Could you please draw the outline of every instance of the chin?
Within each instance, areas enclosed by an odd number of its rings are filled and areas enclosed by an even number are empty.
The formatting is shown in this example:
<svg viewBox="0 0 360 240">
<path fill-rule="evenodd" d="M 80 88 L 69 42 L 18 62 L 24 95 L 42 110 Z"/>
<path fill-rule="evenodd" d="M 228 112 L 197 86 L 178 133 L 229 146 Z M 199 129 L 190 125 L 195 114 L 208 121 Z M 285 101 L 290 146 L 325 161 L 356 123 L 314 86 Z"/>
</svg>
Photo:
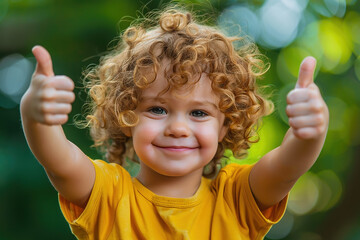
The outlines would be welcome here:
<svg viewBox="0 0 360 240">
<path fill-rule="evenodd" d="M 171 169 L 162 169 L 160 170 L 154 170 L 158 173 L 164 176 L 171 177 L 180 177 L 188 174 L 188 171 L 173 169 L 169 170 Z"/>
<path fill-rule="evenodd" d="M 158 171 L 157 172 L 162 175 L 170 177 L 180 177 L 188 175 L 192 173 L 200 170 L 200 169 L 194 169 L 178 168 L 174 167 L 176 168 L 166 169 L 162 169 Z M 201 169 L 201 173 L 202 173 L 203 169 L 202 167 Z"/>
</svg>

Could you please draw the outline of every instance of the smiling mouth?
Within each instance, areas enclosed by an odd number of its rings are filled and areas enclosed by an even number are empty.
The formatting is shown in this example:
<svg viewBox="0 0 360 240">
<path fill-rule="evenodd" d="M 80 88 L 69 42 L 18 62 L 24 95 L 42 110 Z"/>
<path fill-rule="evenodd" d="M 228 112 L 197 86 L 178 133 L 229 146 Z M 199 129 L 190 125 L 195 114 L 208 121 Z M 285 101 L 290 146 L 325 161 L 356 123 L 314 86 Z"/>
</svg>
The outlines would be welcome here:
<svg viewBox="0 0 360 240">
<path fill-rule="evenodd" d="M 178 146 L 159 146 L 153 145 L 156 147 L 163 150 L 174 152 L 180 152 L 191 151 L 196 149 L 199 147 L 194 147 Z"/>
</svg>

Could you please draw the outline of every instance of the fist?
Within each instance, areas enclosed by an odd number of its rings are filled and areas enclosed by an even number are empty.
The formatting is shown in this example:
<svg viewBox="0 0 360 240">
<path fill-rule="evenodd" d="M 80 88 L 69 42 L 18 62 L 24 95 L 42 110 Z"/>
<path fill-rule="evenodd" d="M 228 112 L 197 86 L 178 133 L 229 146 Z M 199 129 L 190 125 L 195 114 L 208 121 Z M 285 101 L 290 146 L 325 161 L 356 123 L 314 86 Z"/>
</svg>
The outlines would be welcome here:
<svg viewBox="0 0 360 240">
<path fill-rule="evenodd" d="M 299 74 L 295 89 L 289 92 L 287 96 L 287 102 L 286 113 L 289 119 L 289 124 L 292 129 L 295 136 L 300 139 L 314 139 L 323 135 L 326 134 L 328 125 L 329 117 L 328 109 L 324 101 L 318 88 L 314 82 L 314 72 L 316 64 L 316 60 L 312 57 L 305 58 L 300 66 Z"/>
<path fill-rule="evenodd" d="M 37 65 L 34 73 L 32 77 L 31 83 L 29 88 L 23 97 L 21 105 L 26 104 L 25 111 L 28 117 L 37 122 L 48 125 L 58 125 L 66 123 L 68 119 L 68 115 L 72 109 L 71 104 L 74 100 L 75 96 L 73 92 L 74 84 L 72 80 L 65 76 L 54 76 L 52 61 L 50 55 L 46 49 L 40 46 L 35 46 L 32 51 L 37 61 Z"/>
</svg>

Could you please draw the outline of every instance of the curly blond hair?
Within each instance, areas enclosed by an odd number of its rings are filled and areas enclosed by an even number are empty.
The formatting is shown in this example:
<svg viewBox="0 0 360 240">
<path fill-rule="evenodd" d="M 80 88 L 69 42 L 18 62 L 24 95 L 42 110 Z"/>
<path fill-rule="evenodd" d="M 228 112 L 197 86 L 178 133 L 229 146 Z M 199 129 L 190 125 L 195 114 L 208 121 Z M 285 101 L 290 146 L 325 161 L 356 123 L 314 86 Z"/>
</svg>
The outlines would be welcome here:
<svg viewBox="0 0 360 240">
<path fill-rule="evenodd" d="M 231 149 L 235 157 L 241 158 L 245 156 L 250 143 L 257 142 L 256 126 L 261 117 L 270 113 L 273 107 L 272 103 L 259 94 L 256 84 L 256 79 L 265 73 L 269 66 L 263 62 L 264 56 L 258 52 L 256 45 L 250 42 L 236 51 L 233 45 L 234 41 L 244 41 L 239 37 L 227 37 L 219 29 L 193 22 L 192 13 L 176 8 L 168 8 L 162 12 L 155 18 L 153 26 L 144 28 L 144 24 L 134 24 L 125 31 L 116 47 L 107 55 L 102 58 L 99 65 L 90 69 L 86 74 L 87 86 L 92 100 L 90 104 L 90 112 L 87 116 L 87 122 L 95 147 L 102 147 L 109 162 L 124 164 L 125 156 L 135 159 L 137 155 L 133 152 L 131 138 L 124 134 L 124 129 L 135 126 L 138 122 L 138 118 L 134 111 L 141 100 L 141 91 L 146 88 L 155 80 L 160 68 L 160 63 L 167 59 L 170 65 L 171 73 L 165 75 L 169 86 L 163 91 L 197 83 L 200 78 L 201 73 L 205 72 L 211 81 L 212 90 L 219 96 L 219 110 L 225 114 L 225 124 L 228 130 L 222 142 L 220 142 L 216 153 L 203 175 L 210 178 L 216 174 L 218 164 L 223 154 L 225 149 Z M 190 80 L 195 76 L 200 76 L 194 81 Z"/>
</svg>

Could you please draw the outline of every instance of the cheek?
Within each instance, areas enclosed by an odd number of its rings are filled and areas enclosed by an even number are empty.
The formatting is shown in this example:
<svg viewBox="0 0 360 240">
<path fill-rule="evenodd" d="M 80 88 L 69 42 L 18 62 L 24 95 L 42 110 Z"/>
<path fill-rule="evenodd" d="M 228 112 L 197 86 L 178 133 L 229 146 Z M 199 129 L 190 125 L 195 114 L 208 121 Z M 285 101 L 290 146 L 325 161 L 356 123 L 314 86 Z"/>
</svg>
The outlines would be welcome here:
<svg viewBox="0 0 360 240">
<path fill-rule="evenodd" d="M 217 130 L 218 129 L 217 126 L 211 125 L 209 126 L 198 126 L 196 132 L 197 138 L 201 146 L 204 150 L 210 151 L 215 153 L 217 149 L 218 145 L 218 142 L 219 134 Z"/>
<path fill-rule="evenodd" d="M 152 142 L 161 130 L 161 126 L 157 124 L 154 122 L 140 120 L 140 121 L 137 126 L 133 127 L 132 130 L 133 142 L 134 146 L 140 146 L 139 143 L 140 143 L 145 146 Z"/>
</svg>

